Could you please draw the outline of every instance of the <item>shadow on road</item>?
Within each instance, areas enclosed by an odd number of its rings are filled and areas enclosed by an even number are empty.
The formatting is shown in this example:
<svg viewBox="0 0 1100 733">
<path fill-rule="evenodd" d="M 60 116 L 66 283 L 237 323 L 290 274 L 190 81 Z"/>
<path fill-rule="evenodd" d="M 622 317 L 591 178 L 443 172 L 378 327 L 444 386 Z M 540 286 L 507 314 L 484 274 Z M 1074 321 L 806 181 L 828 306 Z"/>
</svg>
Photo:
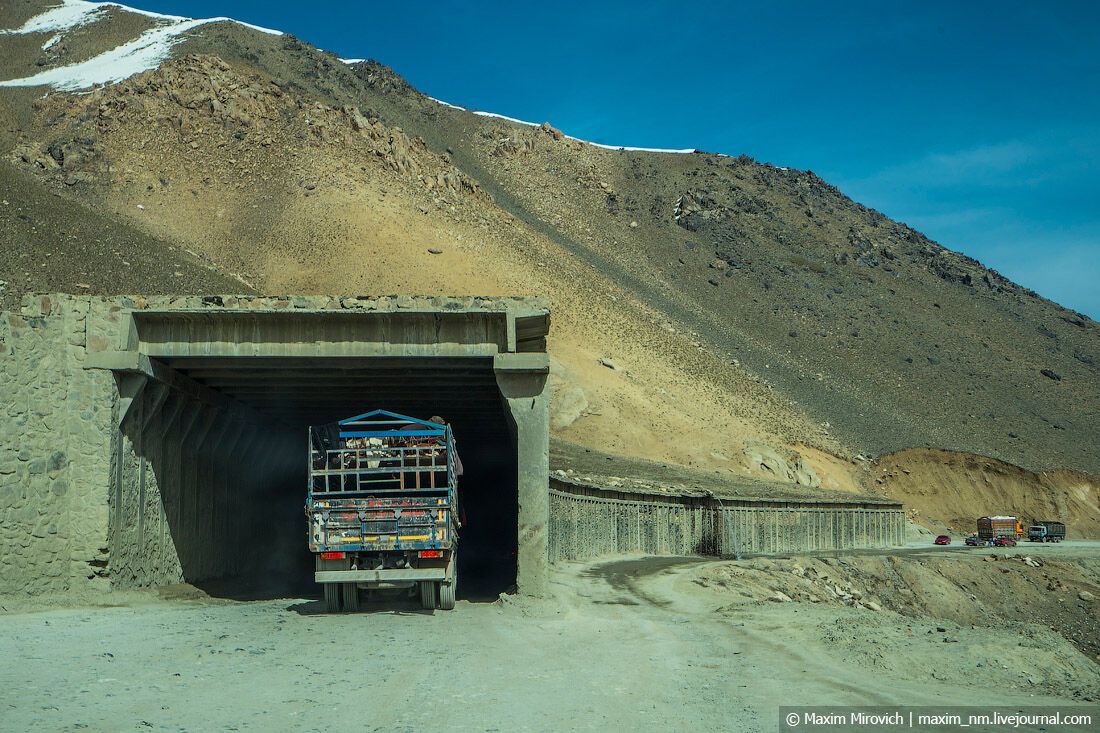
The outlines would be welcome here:
<svg viewBox="0 0 1100 733">
<path fill-rule="evenodd" d="M 668 606 L 670 602 L 649 596 L 638 588 L 637 581 L 647 576 L 660 574 L 677 567 L 701 563 L 714 562 L 714 558 L 699 557 L 661 556 L 649 556 L 599 564 L 588 569 L 583 573 L 584 577 L 601 579 L 615 590 L 627 593 L 658 607 Z M 625 599 L 614 602 L 619 605 L 639 605 L 635 602 Z"/>
</svg>

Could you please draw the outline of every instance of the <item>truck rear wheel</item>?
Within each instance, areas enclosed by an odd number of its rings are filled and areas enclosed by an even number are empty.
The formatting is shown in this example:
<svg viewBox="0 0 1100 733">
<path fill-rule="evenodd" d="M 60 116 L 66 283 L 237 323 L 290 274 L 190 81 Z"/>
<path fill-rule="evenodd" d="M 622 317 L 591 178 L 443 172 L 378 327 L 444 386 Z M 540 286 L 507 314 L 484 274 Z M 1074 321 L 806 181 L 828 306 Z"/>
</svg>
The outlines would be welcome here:
<svg viewBox="0 0 1100 733">
<path fill-rule="evenodd" d="M 453 579 L 450 583 L 442 582 L 438 583 L 439 603 L 439 608 L 443 610 L 453 610 L 455 606 L 455 582 Z"/>
<path fill-rule="evenodd" d="M 340 585 L 333 583 L 323 583 L 325 611 L 328 613 L 337 613 L 340 609 Z"/>
<path fill-rule="evenodd" d="M 359 610 L 359 595 L 358 588 L 356 583 L 342 583 L 343 599 L 344 612 L 355 612 Z"/>
<path fill-rule="evenodd" d="M 456 551 L 452 551 L 448 560 L 447 575 L 449 582 L 445 581 L 433 583 L 436 587 L 436 593 L 438 597 L 438 607 L 442 610 L 453 610 L 455 606 L 456 591 L 458 571 L 457 568 L 457 555 Z"/>
<path fill-rule="evenodd" d="M 459 587 L 459 559 L 457 553 L 451 553 L 451 558 L 448 564 L 449 575 L 451 578 L 451 582 L 443 581 L 436 584 L 436 592 L 439 596 L 439 608 L 445 611 L 454 611 L 454 589 Z"/>
<path fill-rule="evenodd" d="M 434 610 L 437 605 L 437 594 L 436 589 L 437 583 L 433 581 L 423 581 L 419 583 L 420 599 L 422 608 Z"/>
</svg>

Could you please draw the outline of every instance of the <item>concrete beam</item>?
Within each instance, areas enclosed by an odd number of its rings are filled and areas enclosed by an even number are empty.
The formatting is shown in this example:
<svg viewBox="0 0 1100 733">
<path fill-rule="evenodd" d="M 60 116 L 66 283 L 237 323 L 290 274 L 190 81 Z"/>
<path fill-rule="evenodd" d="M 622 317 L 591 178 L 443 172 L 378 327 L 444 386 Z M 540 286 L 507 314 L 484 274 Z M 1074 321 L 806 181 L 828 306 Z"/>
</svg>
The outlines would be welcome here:
<svg viewBox="0 0 1100 733">
<path fill-rule="evenodd" d="M 543 374 L 549 374 L 549 357 L 547 353 L 532 352 L 530 353 L 509 353 L 497 354 L 494 358 L 493 368 L 499 376 L 500 372 Z"/>
<path fill-rule="evenodd" d="M 242 447 L 247 443 L 251 443 L 251 437 L 261 433 L 257 430 L 253 429 L 246 423 L 239 421 L 231 421 L 217 443 L 212 447 L 213 455 L 218 462 L 228 462 L 234 459 L 234 452 L 243 453 Z"/>
<path fill-rule="evenodd" d="M 88 351 L 83 364 L 84 369 L 103 369 L 113 371 L 117 373 L 143 373 L 141 366 L 140 354 L 135 351 L 112 351 L 96 352 Z"/>
<path fill-rule="evenodd" d="M 88 369 L 107 369 L 119 374 L 140 375 L 178 391 L 194 399 L 216 408 L 239 413 L 245 418 L 261 424 L 268 422 L 271 418 L 261 414 L 215 390 L 192 379 L 163 363 L 144 354 L 130 351 L 131 352 L 97 352 L 88 354 L 84 367 Z"/>
<path fill-rule="evenodd" d="M 379 356 L 413 357 L 436 356 L 488 356 L 514 348 L 514 332 L 509 344 L 509 326 L 514 330 L 514 319 L 502 312 L 377 312 L 333 311 L 316 312 L 242 311 L 221 310 L 217 311 L 134 311 L 132 315 L 137 334 L 137 350 L 153 357 L 223 356 L 228 357 L 338 357 Z"/>
<path fill-rule="evenodd" d="M 200 414 L 198 419 L 187 437 L 189 443 L 188 450 L 193 454 L 197 454 L 205 441 L 208 433 L 221 416 L 221 411 L 207 406 L 200 409 Z"/>
<path fill-rule="evenodd" d="M 204 409 L 200 403 L 188 402 L 179 422 L 178 438 L 181 448 L 186 445 L 190 435 Z"/>
<path fill-rule="evenodd" d="M 178 393 L 170 391 L 168 400 L 161 408 L 161 417 L 159 423 L 155 426 L 155 430 L 151 429 L 147 422 L 146 432 L 152 434 L 156 440 L 162 440 L 172 429 L 178 420 L 184 413 L 188 404 L 193 404 L 194 401 Z"/>
<path fill-rule="evenodd" d="M 170 395 L 170 389 L 167 385 L 157 382 L 153 382 L 145 389 L 145 398 L 147 402 L 144 406 L 144 411 L 141 428 L 143 432 L 147 430 L 152 420 L 160 415 L 160 411 Z"/>
<path fill-rule="evenodd" d="M 117 427 L 124 425 L 135 401 L 140 399 L 149 379 L 145 374 L 116 373 L 119 395 L 118 402 Z"/>
<path fill-rule="evenodd" d="M 456 369 L 469 369 L 474 370 L 489 366 L 492 358 L 496 352 L 490 354 L 405 356 L 382 355 L 352 356 L 329 355 L 318 353 L 311 356 L 172 356 L 166 363 L 181 371 L 198 374 L 206 370 L 230 370 L 238 372 L 245 369 L 254 372 L 265 370 L 295 370 L 315 373 L 321 363 L 326 371 L 338 370 L 361 371 L 386 371 L 407 372 L 413 374 L 423 371 L 438 371 Z"/>
<path fill-rule="evenodd" d="M 491 371 L 487 369 L 478 376 L 455 376 L 439 375 L 426 378 L 415 374 L 398 377 L 377 377 L 368 373 L 353 377 L 337 376 L 320 369 L 310 378 L 295 378 L 291 379 L 259 375 L 253 377 L 243 374 L 234 379 L 203 380 L 205 385 L 220 392 L 227 390 L 263 390 L 270 391 L 282 388 L 321 390 L 329 390 L 337 388 L 354 388 L 365 389 L 398 387 L 426 389 L 459 386 L 482 386 L 495 389 L 496 385 Z"/>
<path fill-rule="evenodd" d="M 315 361 L 310 368 L 305 368 L 290 366 L 282 368 L 253 366 L 246 371 L 241 367 L 234 368 L 235 360 L 226 360 L 218 367 L 192 367 L 187 365 L 191 362 L 179 361 L 174 362 L 186 375 L 205 384 L 215 384 L 223 381 L 234 382 L 244 379 L 257 380 L 277 379 L 316 382 L 320 374 L 335 379 L 414 379 L 418 380 L 485 377 L 491 365 L 488 359 L 479 359 L 468 365 L 457 365 L 450 359 L 447 365 L 428 367 L 409 364 L 399 367 L 346 367 L 328 360 Z M 432 359 L 421 360 L 430 364 Z"/>
</svg>

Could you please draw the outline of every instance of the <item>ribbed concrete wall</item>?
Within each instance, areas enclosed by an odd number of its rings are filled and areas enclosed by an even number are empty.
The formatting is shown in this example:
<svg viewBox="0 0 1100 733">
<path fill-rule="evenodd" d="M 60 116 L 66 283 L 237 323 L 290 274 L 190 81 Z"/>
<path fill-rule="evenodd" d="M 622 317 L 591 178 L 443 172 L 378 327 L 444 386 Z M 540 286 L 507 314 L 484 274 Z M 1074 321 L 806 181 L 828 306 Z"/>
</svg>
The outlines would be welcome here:
<svg viewBox="0 0 1100 733">
<path fill-rule="evenodd" d="M 201 581 L 232 576 L 263 563 L 257 552 L 292 539 L 304 544 L 304 527 L 291 537 L 268 526 L 268 544 L 257 542 L 258 524 L 272 523 L 270 494 L 289 476 L 299 475 L 302 443 L 204 403 L 152 382 L 137 394 L 113 440 L 109 510 L 110 577 L 114 587 L 131 587 Z"/>
<path fill-rule="evenodd" d="M 729 556 L 784 553 L 819 550 L 890 547 L 904 544 L 904 514 L 899 505 L 841 504 L 775 501 L 715 500 L 680 497 L 612 498 L 592 489 L 575 490 L 556 480 L 550 494 L 550 561 L 585 559 L 620 554 Z"/>
</svg>

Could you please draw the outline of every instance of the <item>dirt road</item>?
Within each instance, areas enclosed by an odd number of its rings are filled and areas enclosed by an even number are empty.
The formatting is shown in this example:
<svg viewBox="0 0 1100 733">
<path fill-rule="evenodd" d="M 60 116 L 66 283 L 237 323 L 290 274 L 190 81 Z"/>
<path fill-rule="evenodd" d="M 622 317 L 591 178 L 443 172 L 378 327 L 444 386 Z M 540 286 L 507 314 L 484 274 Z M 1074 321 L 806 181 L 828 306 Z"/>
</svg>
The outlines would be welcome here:
<svg viewBox="0 0 1100 733">
<path fill-rule="evenodd" d="M 460 602 L 455 612 L 423 612 L 412 606 L 377 608 L 355 615 L 321 615 L 318 601 L 294 599 L 237 602 L 209 598 L 187 589 L 119 596 L 126 606 L 9 613 L 0 632 L 1 729 L 8 730 L 371 730 L 376 731 L 775 730 L 780 704 L 1032 704 L 1082 702 L 1027 680 L 1016 630 L 951 628 L 959 643 L 943 644 L 933 622 L 830 604 L 772 603 L 731 606 L 697 580 L 721 563 L 691 558 L 635 558 L 604 563 L 560 565 L 553 575 L 553 598 L 537 601 L 510 597 L 494 603 Z M 1080 655 L 1086 668 L 1067 667 L 1080 687 L 1095 683 L 1095 663 Z M 1004 648 L 1014 656 L 994 674 L 977 663 Z M 899 667 L 881 662 L 901 654 L 913 662 Z"/>
</svg>

